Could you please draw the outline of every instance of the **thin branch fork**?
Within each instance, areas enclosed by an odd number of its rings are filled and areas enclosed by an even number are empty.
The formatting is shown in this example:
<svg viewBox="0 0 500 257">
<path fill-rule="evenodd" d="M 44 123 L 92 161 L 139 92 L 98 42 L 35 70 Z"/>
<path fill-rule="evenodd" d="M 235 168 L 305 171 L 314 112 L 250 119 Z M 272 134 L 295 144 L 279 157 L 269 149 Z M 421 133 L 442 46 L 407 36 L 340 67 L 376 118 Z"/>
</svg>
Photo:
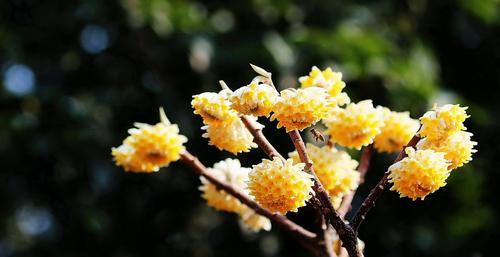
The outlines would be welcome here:
<svg viewBox="0 0 500 257">
<path fill-rule="evenodd" d="M 373 150 L 373 144 L 371 144 L 363 148 L 358 168 L 358 172 L 360 173 L 360 181 L 358 186 L 364 183 L 365 179 L 365 176 L 370 165 L 370 162 Z M 339 208 L 338 209 L 339 215 L 343 218 L 345 218 L 346 214 L 351 210 L 352 206 L 352 202 L 356 193 L 357 189 L 353 190 L 349 193 L 349 194 L 345 196 Z"/>
<path fill-rule="evenodd" d="M 244 115 L 240 117 L 242 121 L 247 128 L 248 131 L 252 134 L 254 138 L 254 142 L 261 148 L 270 159 L 274 159 L 272 158 L 277 157 L 279 158 L 283 161 L 285 161 L 284 157 L 281 155 L 267 139 L 264 135 L 262 131 L 262 128 L 255 123 L 249 116 Z"/>
<path fill-rule="evenodd" d="M 307 240 L 313 240 L 316 238 L 316 234 L 307 230 L 301 226 L 295 223 L 284 216 L 276 214 L 274 214 L 261 206 L 245 194 L 228 183 L 221 181 L 208 172 L 208 169 L 194 156 L 187 151 L 186 151 L 181 154 L 181 161 L 190 167 L 199 175 L 205 178 L 219 189 L 223 190 L 239 200 L 257 213 L 270 219 L 275 224 L 284 230 Z"/>
<path fill-rule="evenodd" d="M 389 187 L 389 182 L 388 178 L 391 172 L 387 171 L 375 187 L 371 190 L 369 194 L 364 201 L 355 215 L 353 219 L 352 226 L 357 233 L 358 230 L 361 224 L 364 220 L 366 216 L 370 209 L 374 207 L 376 201 L 381 195 L 385 189 Z M 398 156 L 393 163 L 398 162 L 407 156 L 405 149 L 408 147 L 414 147 L 418 143 L 421 138 L 416 134 L 401 151 Z"/>
<path fill-rule="evenodd" d="M 315 174 L 312 166 L 313 164 L 308 155 L 306 149 L 304 142 L 298 130 L 289 131 L 289 135 L 295 147 L 302 162 L 306 164 L 304 171 L 312 175 L 314 179 L 314 184 L 313 188 L 319 201 L 321 202 L 323 210 L 323 214 L 327 220 L 327 222 L 333 226 L 347 251 L 350 257 L 361 257 L 362 255 L 358 247 L 356 234 L 352 227 L 345 223 L 333 206 L 331 200 L 323 186 Z"/>
</svg>

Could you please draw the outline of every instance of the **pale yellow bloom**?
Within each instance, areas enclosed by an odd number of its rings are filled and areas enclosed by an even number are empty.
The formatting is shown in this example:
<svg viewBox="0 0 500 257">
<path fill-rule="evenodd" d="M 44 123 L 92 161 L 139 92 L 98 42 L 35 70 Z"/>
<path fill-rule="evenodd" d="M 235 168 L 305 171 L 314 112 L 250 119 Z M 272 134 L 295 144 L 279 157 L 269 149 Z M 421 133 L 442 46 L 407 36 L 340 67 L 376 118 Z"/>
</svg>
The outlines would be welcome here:
<svg viewBox="0 0 500 257">
<path fill-rule="evenodd" d="M 261 116 L 268 116 L 272 111 L 274 106 L 278 99 L 278 93 L 272 86 L 265 84 L 260 84 L 253 82 L 246 86 L 240 88 L 235 91 L 230 98 L 232 108 L 242 114 L 248 115 Z"/>
<path fill-rule="evenodd" d="M 322 71 L 317 67 L 313 66 L 308 76 L 303 76 L 298 79 L 300 83 L 302 88 L 313 87 L 320 87 L 326 89 L 330 95 L 333 102 L 337 105 L 342 105 L 346 104 L 350 102 L 350 100 L 346 93 L 341 92 L 346 87 L 345 83 L 342 79 L 342 72 L 334 72 L 330 67 Z"/>
<path fill-rule="evenodd" d="M 162 167 L 168 166 L 171 162 L 179 160 L 181 154 L 185 149 L 183 145 L 188 139 L 184 136 L 179 134 L 179 127 L 175 124 L 170 124 L 162 109 L 160 112 L 162 122 L 152 125 L 141 123 L 134 123 L 135 127 L 128 130 L 130 135 L 124 140 L 122 145 L 116 148 L 112 148 L 112 152 L 116 165 L 121 166 L 127 171 L 134 172 L 152 172 L 157 171 Z"/>
<path fill-rule="evenodd" d="M 216 146 L 220 150 L 225 150 L 230 152 L 236 154 L 243 152 L 248 152 L 252 148 L 256 148 L 257 146 L 253 141 L 254 138 L 237 115 L 226 119 L 224 124 L 210 124 L 201 128 L 207 131 L 202 136 L 205 138 L 209 138 L 209 144 Z M 259 126 L 264 127 L 260 123 Z"/>
<path fill-rule="evenodd" d="M 382 110 L 374 108 L 371 100 L 365 100 L 358 103 L 351 103 L 347 105 L 345 109 L 339 108 L 333 108 L 328 117 L 323 120 L 327 128 L 326 132 L 330 137 L 331 142 L 347 147 L 359 149 L 363 146 L 371 144 L 376 136 L 381 132 L 381 129 L 384 125 Z"/>
<path fill-rule="evenodd" d="M 238 116 L 237 112 L 231 109 L 230 104 L 228 97 L 230 93 L 228 90 L 223 90 L 218 93 L 211 92 L 207 92 L 196 95 L 193 96 L 193 100 L 191 102 L 192 108 L 194 109 L 194 113 L 199 115 L 203 118 L 203 122 L 207 125 L 224 125 L 233 118 Z"/>
<path fill-rule="evenodd" d="M 319 147 L 312 144 L 307 144 L 306 150 L 313 163 L 314 171 L 326 190 L 333 199 L 340 198 L 351 191 L 356 189 L 359 185 L 360 175 L 356 169 L 358 165 L 357 161 L 352 159 L 347 152 L 338 150 L 327 146 Z M 294 161 L 296 163 L 300 163 L 300 159 L 297 152 L 295 151 L 289 154 Z"/>
<path fill-rule="evenodd" d="M 441 140 L 432 141 L 427 138 L 421 139 L 417 145 L 417 149 L 430 149 L 439 152 L 445 153 L 445 158 L 451 162 L 449 169 L 454 169 L 462 166 L 472 160 L 472 154 L 476 152 L 474 147 L 478 143 L 471 140 L 472 133 L 464 131 L 458 131 Z"/>
<path fill-rule="evenodd" d="M 244 192 L 249 192 L 246 188 L 246 181 L 248 178 L 248 174 L 251 169 L 249 168 L 242 167 L 238 159 L 227 159 L 226 160 L 215 163 L 213 168 L 209 168 L 208 171 L 213 176 L 221 181 L 228 183 L 234 187 Z M 220 211 L 240 213 L 247 210 L 248 207 L 242 203 L 240 201 L 223 190 L 219 190 L 211 183 L 203 177 L 200 177 L 202 184 L 199 188 L 202 192 L 202 197 L 206 200 L 208 205 Z"/>
<path fill-rule="evenodd" d="M 261 230 L 270 231 L 272 226 L 271 221 L 267 218 L 256 213 L 251 209 L 250 208 L 246 208 L 240 215 L 240 223 L 242 227 L 252 232 L 258 232 Z"/>
<path fill-rule="evenodd" d="M 306 201 L 311 198 L 312 188 L 313 183 L 311 175 L 302 171 L 305 165 L 302 163 L 293 165 L 293 160 L 289 159 L 284 163 L 276 157 L 272 160 L 263 160 L 259 165 L 254 165 L 252 170 L 249 175 L 248 187 L 251 195 L 255 197 L 255 200 L 265 208 L 272 212 L 276 212 L 281 214 L 285 214 L 289 211 L 296 212 L 298 208 L 306 205 Z"/>
<path fill-rule="evenodd" d="M 419 121 L 410 117 L 408 112 L 397 112 L 391 111 L 387 108 L 383 107 L 376 107 L 382 110 L 385 125 L 381 128 L 381 132 L 375 137 L 374 142 L 374 147 L 380 152 L 388 152 L 388 153 L 401 151 L 404 147 L 416 133 L 420 125 Z"/>
<path fill-rule="evenodd" d="M 411 147 L 407 147 L 405 150 L 408 155 L 400 161 L 394 164 L 389 167 L 389 182 L 394 183 L 390 190 L 397 191 L 400 195 L 400 197 L 408 197 L 414 200 L 421 198 L 422 200 L 431 193 L 446 185 L 446 180 L 450 173 L 448 169 L 450 162 L 445 159 L 444 153 L 438 152 L 431 150 L 416 150 Z"/>
<path fill-rule="evenodd" d="M 448 104 L 440 107 L 434 106 L 433 110 L 426 112 L 420 119 L 422 126 L 418 134 L 422 137 L 426 137 L 430 140 L 439 140 L 445 138 L 449 135 L 454 133 L 465 129 L 463 122 L 469 117 L 466 113 L 467 107 L 461 107 L 458 105 L 454 105 Z"/>
<path fill-rule="evenodd" d="M 273 115 L 271 116 L 271 120 L 278 120 L 277 128 L 285 127 L 287 132 L 297 129 L 298 130 L 302 130 L 314 124 L 325 117 L 327 115 L 328 111 L 332 105 L 331 99 L 325 89 L 317 87 L 309 87 L 302 89 L 286 89 L 281 91 L 279 100 L 275 106 Z"/>
</svg>

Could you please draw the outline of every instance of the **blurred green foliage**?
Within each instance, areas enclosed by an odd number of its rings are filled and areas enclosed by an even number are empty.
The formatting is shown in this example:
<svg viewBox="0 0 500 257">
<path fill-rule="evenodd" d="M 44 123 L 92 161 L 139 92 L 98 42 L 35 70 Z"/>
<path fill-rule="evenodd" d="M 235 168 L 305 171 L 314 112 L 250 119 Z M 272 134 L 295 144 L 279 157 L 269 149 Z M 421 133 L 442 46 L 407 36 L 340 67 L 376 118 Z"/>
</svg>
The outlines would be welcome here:
<svg viewBox="0 0 500 257">
<path fill-rule="evenodd" d="M 158 106 L 164 106 L 169 117 L 190 140 L 187 145 L 208 165 L 230 155 L 208 146 L 206 140 L 201 138 L 201 121 L 192 114 L 189 104 L 192 94 L 219 90 L 217 80 L 224 79 L 233 89 L 247 83 L 254 76 L 247 63 L 254 63 L 270 70 L 281 88 L 297 86 L 297 78 L 307 73 L 313 65 L 343 71 L 347 91 L 354 101 L 370 98 L 376 103 L 401 111 L 409 110 L 417 118 L 434 103 L 459 103 L 470 106 L 467 126 L 479 143 L 475 161 L 452 174 L 447 186 L 420 203 L 398 198 L 396 193 L 386 193 L 369 216 L 359 235 L 366 244 L 366 256 L 496 256 L 500 232 L 497 218 L 500 214 L 497 159 L 500 143 L 498 118 L 500 78 L 500 2 L 496 0 L 397 0 L 313 1 L 267 0 L 220 1 L 159 0 L 66 1 L 5 0 L 0 3 L 0 157 L 2 165 L 0 176 L 0 256 L 305 256 L 305 252 L 279 231 L 250 235 L 241 232 L 233 216 L 216 212 L 205 206 L 197 190 L 199 180 L 188 170 L 177 163 L 155 174 L 126 174 L 112 164 L 109 148 L 119 144 L 134 121 L 156 123 Z M 394 157 L 378 154 L 354 202 L 357 206 Z M 265 132 L 284 154 L 293 149 L 285 133 L 274 129 L 275 123 L 266 123 Z M 264 156 L 257 150 L 240 157 L 248 167 Z M 310 225 L 311 213 L 307 208 L 291 219 Z"/>
</svg>

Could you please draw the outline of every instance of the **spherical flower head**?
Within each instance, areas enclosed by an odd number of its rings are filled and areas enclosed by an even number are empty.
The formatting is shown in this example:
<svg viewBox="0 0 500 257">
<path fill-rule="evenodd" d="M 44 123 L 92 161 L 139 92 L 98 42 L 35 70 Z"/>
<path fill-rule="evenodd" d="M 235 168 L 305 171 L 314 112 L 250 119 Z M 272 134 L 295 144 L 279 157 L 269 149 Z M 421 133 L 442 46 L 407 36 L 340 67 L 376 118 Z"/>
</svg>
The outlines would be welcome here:
<svg viewBox="0 0 500 257">
<path fill-rule="evenodd" d="M 382 110 L 385 125 L 381 128 L 381 132 L 375 137 L 374 142 L 374 148 L 380 152 L 385 152 L 389 153 L 401 151 L 403 148 L 417 132 L 420 125 L 419 121 L 410 117 L 408 112 L 397 112 L 391 111 L 387 108 L 383 107 L 377 107 Z"/>
<path fill-rule="evenodd" d="M 445 158 L 451 162 L 449 169 L 454 169 L 462 166 L 472 160 L 472 154 L 478 151 L 473 148 L 478 143 L 471 140 L 472 133 L 464 131 L 459 131 L 450 135 L 442 140 L 435 140 L 435 141 L 425 138 L 419 141 L 417 145 L 417 149 L 430 149 L 438 152 L 442 152 L 445 154 Z"/>
<path fill-rule="evenodd" d="M 331 97 L 333 102 L 337 105 L 342 105 L 346 104 L 350 102 L 350 100 L 346 93 L 342 92 L 346 85 L 342 78 L 342 72 L 334 72 L 330 67 L 322 71 L 317 67 L 313 66 L 308 76 L 303 76 L 298 79 L 300 83 L 302 88 L 313 87 L 318 87 L 325 88 L 328 92 Z"/>
<path fill-rule="evenodd" d="M 243 152 L 248 152 L 252 148 L 256 148 L 257 146 L 253 141 L 254 137 L 252 135 L 247 129 L 243 123 L 238 116 L 234 116 L 236 117 L 227 118 L 225 124 L 209 124 L 201 128 L 207 131 L 202 136 L 209 139 L 209 144 L 216 146 L 220 150 L 225 150 L 230 152 L 236 154 Z M 262 127 L 264 126 L 258 124 Z"/>
<path fill-rule="evenodd" d="M 194 109 L 194 113 L 199 115 L 203 118 L 203 122 L 208 125 L 222 125 L 232 118 L 237 116 L 237 112 L 231 109 L 229 100 L 228 99 L 228 95 L 231 93 L 227 90 L 223 90 L 218 93 L 211 92 L 207 92 L 196 95 L 193 96 L 193 100 L 191 102 L 192 108 Z"/>
<path fill-rule="evenodd" d="M 270 220 L 267 218 L 256 213 L 251 209 L 247 207 L 241 214 L 240 212 L 240 223 L 243 228 L 251 232 L 258 232 L 261 230 L 270 231 L 272 226 Z"/>
<path fill-rule="evenodd" d="M 287 132 L 297 129 L 298 130 L 302 130 L 314 124 L 325 117 L 328 113 L 328 111 L 332 105 L 331 100 L 325 89 L 317 87 L 309 87 L 302 89 L 286 89 L 282 91 L 279 99 L 274 108 L 274 112 L 270 119 L 273 120 L 278 119 L 278 128 L 285 127 Z"/>
<path fill-rule="evenodd" d="M 448 169 L 450 162 L 446 160 L 443 153 L 430 150 L 416 150 L 411 147 L 407 147 L 405 150 L 408 156 L 404 158 L 400 161 L 394 164 L 389 167 L 389 182 L 394 183 L 390 190 L 397 191 L 400 195 L 400 197 L 408 197 L 414 200 L 421 198 L 422 200 L 431 193 L 446 185 L 446 180 L 450 173 Z"/>
<path fill-rule="evenodd" d="M 112 148 L 112 154 L 117 165 L 123 167 L 125 171 L 136 172 L 153 172 L 157 171 L 162 167 L 168 166 L 171 162 L 179 160 L 181 154 L 185 149 L 183 145 L 188 139 L 184 136 L 179 134 L 179 127 L 175 124 L 170 124 L 162 111 L 162 122 L 155 125 L 151 125 L 142 123 L 134 123 L 136 128 L 132 128 L 128 131 L 130 135 L 124 140 L 122 145 L 116 148 Z"/>
<path fill-rule="evenodd" d="M 199 188 L 202 192 L 202 197 L 206 200 L 208 205 L 220 211 L 223 211 L 239 213 L 247 209 L 247 207 L 237 199 L 224 191 L 225 190 L 218 190 L 216 186 L 203 177 L 200 177 L 202 184 Z M 209 168 L 208 172 L 215 177 L 220 180 L 230 184 L 232 186 L 245 192 L 246 190 L 246 181 L 248 178 L 248 174 L 251 169 L 249 168 L 242 167 L 238 159 L 227 159 L 214 164 L 214 168 Z"/>
<path fill-rule="evenodd" d="M 333 108 L 327 118 L 324 119 L 324 122 L 327 127 L 326 133 L 330 136 L 330 141 L 341 145 L 347 147 L 359 149 L 363 146 L 371 144 L 376 136 L 381 132 L 381 129 L 384 125 L 383 115 L 380 109 L 374 108 L 371 100 L 365 100 L 358 103 L 351 103 L 347 105 L 345 109 L 339 108 Z"/>
<path fill-rule="evenodd" d="M 284 162 L 280 159 L 276 157 L 272 160 L 264 160 L 259 165 L 254 165 L 252 170 L 249 175 L 248 187 L 252 196 L 254 196 L 257 202 L 270 211 L 282 214 L 286 214 L 288 211 L 297 212 L 298 208 L 306 205 L 306 201 L 311 198 L 312 188 L 313 183 L 311 175 L 303 171 L 304 163 L 297 164 L 293 164 L 293 160 L 289 159 Z"/>
<path fill-rule="evenodd" d="M 232 108 L 242 114 L 248 115 L 261 116 L 268 116 L 272 111 L 274 106 L 278 99 L 278 93 L 272 86 L 265 84 L 260 84 L 253 82 L 246 86 L 240 88 L 234 92 L 230 98 Z"/>
<path fill-rule="evenodd" d="M 449 104 L 439 107 L 435 106 L 432 110 L 425 113 L 420 119 L 422 126 L 418 134 L 422 137 L 426 137 L 430 140 L 439 140 L 445 138 L 449 135 L 461 130 L 465 129 L 463 122 L 469 117 L 466 113 L 467 107 L 461 107 L 458 105 L 453 105 Z"/>
<path fill-rule="evenodd" d="M 307 144 L 306 150 L 313 163 L 314 171 L 328 193 L 333 199 L 340 198 L 352 190 L 356 189 L 359 184 L 360 178 L 360 174 L 356 169 L 358 165 L 357 161 L 352 159 L 348 153 L 344 151 L 340 151 L 335 148 L 327 146 L 319 147 L 312 144 Z M 300 159 L 297 152 L 295 151 L 289 154 L 294 161 L 296 163 L 300 163 Z"/>
</svg>

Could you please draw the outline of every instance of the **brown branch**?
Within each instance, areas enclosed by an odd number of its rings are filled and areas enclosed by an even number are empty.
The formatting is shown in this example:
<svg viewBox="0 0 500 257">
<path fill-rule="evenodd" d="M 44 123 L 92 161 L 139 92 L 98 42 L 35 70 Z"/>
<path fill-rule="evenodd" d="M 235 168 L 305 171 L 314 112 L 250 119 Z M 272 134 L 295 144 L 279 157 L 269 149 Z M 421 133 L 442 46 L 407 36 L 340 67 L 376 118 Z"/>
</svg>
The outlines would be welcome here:
<svg viewBox="0 0 500 257">
<path fill-rule="evenodd" d="M 357 237 L 355 231 L 347 224 L 343 220 L 336 211 L 332 204 L 330 197 L 317 177 L 312 166 L 313 164 L 306 151 L 306 148 L 303 140 L 298 130 L 293 130 L 288 133 L 293 143 L 302 162 L 306 164 L 304 171 L 312 175 L 313 175 L 314 181 L 313 189 L 315 193 L 315 197 L 320 201 L 322 207 L 323 213 L 327 220 L 327 223 L 331 224 L 337 232 L 350 257 L 360 257 L 362 255 L 358 248 L 357 241 Z"/>
<path fill-rule="evenodd" d="M 263 150 L 270 159 L 274 159 L 272 158 L 276 157 L 280 158 L 283 162 L 285 160 L 283 157 L 273 146 L 267 139 L 262 132 L 262 128 L 258 126 L 257 125 L 249 116 L 241 116 L 242 121 L 254 138 L 254 142 Z"/>
<path fill-rule="evenodd" d="M 360 160 L 358 168 L 358 172 L 360 173 L 360 181 L 358 186 L 364 183 L 366 173 L 370 165 L 371 155 L 372 157 L 373 145 L 371 144 L 363 148 L 362 154 Z M 352 207 L 352 202 L 356 193 L 357 189 L 353 190 L 349 193 L 349 194 L 344 197 L 340 206 L 337 211 L 338 211 L 340 216 L 345 219 L 346 214 L 349 212 Z"/>
<path fill-rule="evenodd" d="M 390 173 L 387 171 L 375 187 L 371 190 L 369 194 L 364 201 L 355 215 L 353 219 L 352 226 L 357 233 L 359 227 L 366 217 L 367 213 L 374 207 L 376 201 L 381 195 L 384 191 L 389 185 L 388 177 Z M 393 163 L 395 163 L 401 160 L 407 156 L 405 151 L 406 147 L 413 147 L 417 144 L 420 139 L 419 135 L 415 135 L 401 151 L 398 156 Z"/>
<path fill-rule="evenodd" d="M 316 234 L 309 231 L 285 217 L 285 216 L 274 214 L 268 210 L 262 207 L 244 193 L 225 182 L 218 179 L 208 172 L 207 168 L 194 156 L 187 151 L 186 151 L 181 154 L 181 161 L 192 168 L 197 174 L 205 178 L 219 189 L 223 190 L 239 200 L 257 213 L 270 219 L 275 224 L 284 230 L 307 240 L 312 240 L 316 238 Z"/>
</svg>

